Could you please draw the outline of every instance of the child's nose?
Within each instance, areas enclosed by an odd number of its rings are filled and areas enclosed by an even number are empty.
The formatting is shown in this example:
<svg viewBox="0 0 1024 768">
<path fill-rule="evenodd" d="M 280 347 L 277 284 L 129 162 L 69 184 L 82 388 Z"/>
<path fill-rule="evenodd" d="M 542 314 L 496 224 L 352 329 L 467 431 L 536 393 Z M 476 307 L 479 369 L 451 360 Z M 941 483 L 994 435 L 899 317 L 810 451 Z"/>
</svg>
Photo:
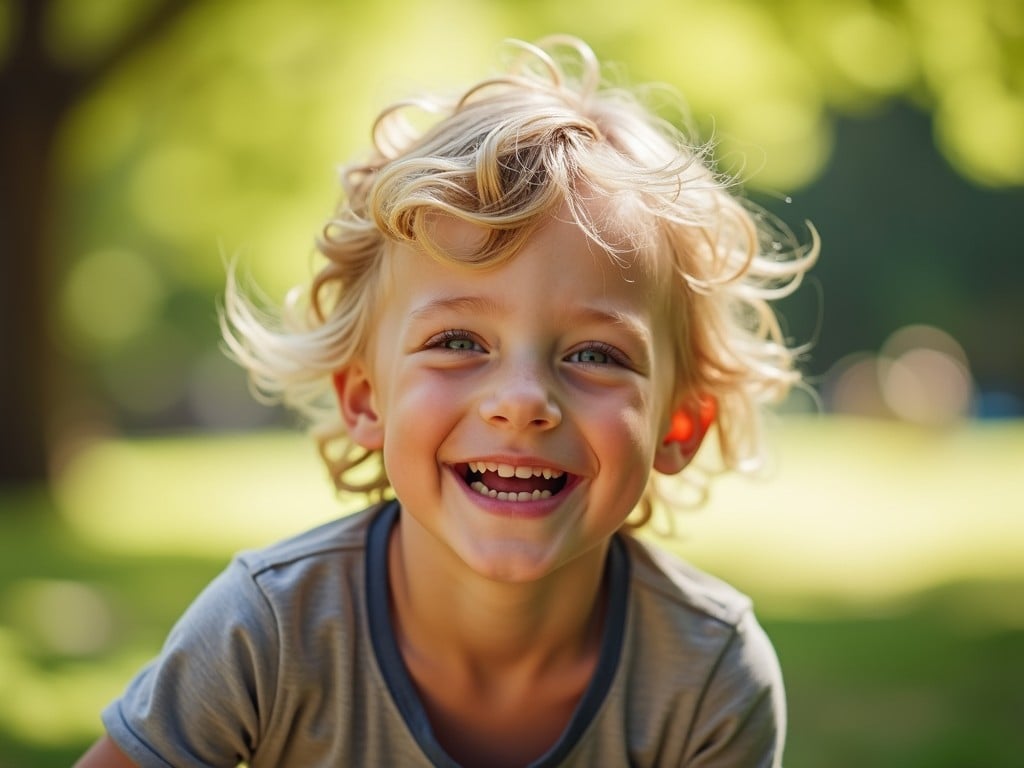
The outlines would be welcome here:
<svg viewBox="0 0 1024 768">
<path fill-rule="evenodd" d="M 540 371 L 520 368 L 499 380 L 492 393 L 483 400 L 480 406 L 480 415 L 490 424 L 504 428 L 521 429 L 530 428 L 544 430 L 554 428 L 562 421 L 561 409 L 552 394 L 549 383 Z"/>
</svg>

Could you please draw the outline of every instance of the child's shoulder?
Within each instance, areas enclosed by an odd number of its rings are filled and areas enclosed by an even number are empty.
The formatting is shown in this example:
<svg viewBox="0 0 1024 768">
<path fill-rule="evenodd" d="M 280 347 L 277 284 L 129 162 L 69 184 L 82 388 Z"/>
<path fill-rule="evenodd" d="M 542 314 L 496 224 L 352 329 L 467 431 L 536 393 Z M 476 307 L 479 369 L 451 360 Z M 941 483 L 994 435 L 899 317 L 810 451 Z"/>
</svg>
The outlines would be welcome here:
<svg viewBox="0 0 1024 768">
<path fill-rule="evenodd" d="M 752 611 L 752 602 L 749 597 L 729 584 L 699 569 L 663 547 L 633 536 L 626 536 L 626 540 L 630 553 L 634 584 L 640 592 L 668 608 L 705 618 L 733 627 L 741 623 Z"/>
<path fill-rule="evenodd" d="M 347 553 L 359 559 L 366 548 L 368 529 L 382 505 L 376 505 L 361 511 L 335 519 L 262 548 L 246 550 L 238 554 L 234 560 L 246 568 L 251 576 L 255 578 L 266 572 L 304 564 L 310 564 L 326 558 L 334 560 L 338 555 Z"/>
</svg>

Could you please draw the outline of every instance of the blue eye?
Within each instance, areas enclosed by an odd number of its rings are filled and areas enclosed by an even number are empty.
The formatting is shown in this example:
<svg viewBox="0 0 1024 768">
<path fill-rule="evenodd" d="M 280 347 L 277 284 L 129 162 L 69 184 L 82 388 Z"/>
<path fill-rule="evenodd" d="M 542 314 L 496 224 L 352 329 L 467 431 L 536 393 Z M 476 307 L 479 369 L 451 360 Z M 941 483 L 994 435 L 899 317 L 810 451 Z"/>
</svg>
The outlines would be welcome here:
<svg viewBox="0 0 1024 768">
<path fill-rule="evenodd" d="M 570 362 L 594 365 L 598 365 L 621 364 L 621 358 L 614 349 L 610 345 L 602 344 L 593 344 L 571 353 L 566 359 Z"/>
<path fill-rule="evenodd" d="M 610 362 L 610 357 L 606 354 L 598 350 L 588 349 L 573 354 L 571 357 L 575 362 L 604 364 Z"/>
<path fill-rule="evenodd" d="M 466 331 L 453 329 L 444 331 L 429 339 L 424 346 L 428 348 L 434 348 L 459 352 L 484 351 L 483 347 Z"/>
<path fill-rule="evenodd" d="M 468 351 L 473 349 L 477 346 L 471 339 L 465 338 L 452 338 L 442 342 L 442 346 L 449 349 L 462 351 L 464 350 Z"/>
</svg>

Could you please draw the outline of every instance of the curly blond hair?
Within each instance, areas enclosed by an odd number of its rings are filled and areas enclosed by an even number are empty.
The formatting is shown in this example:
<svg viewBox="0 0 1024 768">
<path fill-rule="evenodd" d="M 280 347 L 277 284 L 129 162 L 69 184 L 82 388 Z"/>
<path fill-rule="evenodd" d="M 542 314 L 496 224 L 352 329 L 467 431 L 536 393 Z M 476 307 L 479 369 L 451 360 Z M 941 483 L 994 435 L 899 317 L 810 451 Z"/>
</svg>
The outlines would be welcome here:
<svg viewBox="0 0 1024 768">
<path fill-rule="evenodd" d="M 342 170 L 343 199 L 316 242 L 326 262 L 308 286 L 292 290 L 281 314 L 264 313 L 240 288 L 232 269 L 229 274 L 221 325 L 229 354 L 248 370 L 253 388 L 260 397 L 290 406 L 308 418 L 337 488 L 385 496 L 390 487 L 378 452 L 362 450 L 347 438 L 333 395 L 330 376 L 361 354 L 370 339 L 381 296 L 381 275 L 390 242 L 413 243 L 435 259 L 487 266 L 512 258 L 537 228 L 565 205 L 582 230 L 611 257 L 624 263 L 638 254 L 672 279 L 677 401 L 701 395 L 717 401 L 715 424 L 722 468 L 749 472 L 762 463 L 761 407 L 782 400 L 802 379 L 796 364 L 800 351 L 788 345 L 770 302 L 793 292 L 818 256 L 819 242 L 811 226 L 809 244 L 801 244 L 787 227 L 732 192 L 732 184 L 710 170 L 708 145 L 696 145 L 644 103 L 639 90 L 608 83 L 591 48 L 578 39 L 558 35 L 533 44 L 509 41 L 516 54 L 502 74 L 482 80 L 454 99 L 432 97 L 400 102 L 384 110 L 374 124 L 371 156 Z M 474 253 L 449 254 L 434 238 L 430 222 L 440 214 L 483 227 L 489 235 Z M 631 224 L 624 239 L 621 215 L 613 227 L 593 217 L 595 198 L 619 201 Z M 652 481 L 631 524 L 641 525 L 649 519 L 657 489 Z M 415 129 L 409 110 L 420 110 L 437 116 L 425 131 Z"/>
</svg>

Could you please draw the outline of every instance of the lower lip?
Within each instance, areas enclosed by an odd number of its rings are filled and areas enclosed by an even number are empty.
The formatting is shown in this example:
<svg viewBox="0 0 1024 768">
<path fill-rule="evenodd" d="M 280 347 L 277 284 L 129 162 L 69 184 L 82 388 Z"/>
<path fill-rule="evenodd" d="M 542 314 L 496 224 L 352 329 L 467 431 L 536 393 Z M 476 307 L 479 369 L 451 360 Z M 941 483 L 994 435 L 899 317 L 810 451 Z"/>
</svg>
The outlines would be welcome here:
<svg viewBox="0 0 1024 768">
<path fill-rule="evenodd" d="M 469 487 L 462 478 L 452 471 L 452 475 L 454 480 L 474 505 L 491 514 L 502 517 L 522 519 L 538 519 L 550 516 L 561 506 L 573 482 L 568 482 L 558 493 L 546 498 L 527 501 L 512 501 L 502 500 L 481 494 Z"/>
</svg>

